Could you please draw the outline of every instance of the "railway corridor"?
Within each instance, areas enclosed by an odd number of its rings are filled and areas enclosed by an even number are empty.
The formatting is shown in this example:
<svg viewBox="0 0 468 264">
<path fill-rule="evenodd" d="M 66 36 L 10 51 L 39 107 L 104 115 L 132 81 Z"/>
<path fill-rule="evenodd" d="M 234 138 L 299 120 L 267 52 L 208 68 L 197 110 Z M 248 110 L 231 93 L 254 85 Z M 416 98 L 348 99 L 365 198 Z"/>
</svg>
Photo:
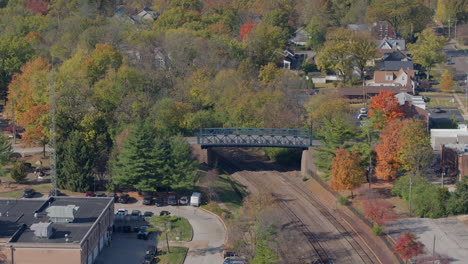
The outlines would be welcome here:
<svg viewBox="0 0 468 264">
<path fill-rule="evenodd" d="M 297 241 L 298 244 L 305 245 L 309 245 L 310 249 L 314 252 L 315 259 L 309 263 L 381 263 L 356 233 L 353 232 L 347 224 L 336 218 L 332 211 L 325 207 L 308 192 L 304 190 L 300 186 L 289 180 L 287 174 L 276 171 L 240 171 L 231 175 L 235 180 L 246 186 L 251 193 L 270 193 L 278 199 L 280 208 L 283 214 L 288 216 L 290 220 L 296 223 L 297 228 L 301 230 L 302 236 L 301 241 Z"/>
</svg>

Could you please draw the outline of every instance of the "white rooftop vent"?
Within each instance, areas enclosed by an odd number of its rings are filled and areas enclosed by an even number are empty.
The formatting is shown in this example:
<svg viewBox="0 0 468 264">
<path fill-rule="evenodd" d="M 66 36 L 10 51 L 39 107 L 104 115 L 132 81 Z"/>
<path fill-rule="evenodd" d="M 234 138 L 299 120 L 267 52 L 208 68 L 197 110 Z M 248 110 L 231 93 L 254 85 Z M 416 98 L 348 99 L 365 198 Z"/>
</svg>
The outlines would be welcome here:
<svg viewBox="0 0 468 264">
<path fill-rule="evenodd" d="M 48 214 L 48 216 L 52 222 L 61 222 L 70 223 L 74 221 L 75 215 L 79 207 L 74 205 L 68 205 L 66 206 L 52 206 L 46 209 L 46 211 Z"/>
<path fill-rule="evenodd" d="M 35 236 L 39 238 L 49 238 L 51 237 L 53 232 L 51 223 L 39 222 L 41 223 L 32 224 L 30 228 L 33 232 L 34 231 Z"/>
<path fill-rule="evenodd" d="M 467 130 L 467 128 L 468 128 L 466 124 L 459 124 L 458 127 L 458 129 L 463 130 Z"/>
</svg>

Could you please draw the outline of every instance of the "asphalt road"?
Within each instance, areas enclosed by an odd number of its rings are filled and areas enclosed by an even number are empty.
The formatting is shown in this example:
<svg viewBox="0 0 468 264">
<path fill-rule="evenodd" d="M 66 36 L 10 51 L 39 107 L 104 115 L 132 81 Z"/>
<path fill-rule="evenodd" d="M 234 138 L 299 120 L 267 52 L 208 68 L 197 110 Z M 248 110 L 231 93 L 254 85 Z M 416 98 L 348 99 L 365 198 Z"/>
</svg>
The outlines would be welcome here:
<svg viewBox="0 0 468 264">
<path fill-rule="evenodd" d="M 115 210 L 121 209 L 127 209 L 129 213 L 133 210 L 140 210 L 141 212 L 150 211 L 157 215 L 163 210 L 171 212 L 171 215 L 180 216 L 186 218 L 192 226 L 194 234 L 192 241 L 183 244 L 183 246 L 189 247 L 188 255 L 185 261 L 186 264 L 219 264 L 223 262 L 222 254 L 227 234 L 223 223 L 218 217 L 201 209 L 190 206 L 181 206 L 177 207 L 171 206 L 159 207 L 142 205 L 140 200 L 137 204 L 115 204 Z M 108 248 L 103 252 L 102 256 L 107 257 L 102 264 L 121 263 L 140 263 L 144 255 L 135 257 L 133 254 L 131 259 L 127 260 L 120 259 L 121 262 L 112 262 L 112 256 L 116 254 L 120 256 L 119 251 L 129 243 L 115 242 L 121 235 L 115 237 L 113 242 L 116 246 Z"/>
</svg>

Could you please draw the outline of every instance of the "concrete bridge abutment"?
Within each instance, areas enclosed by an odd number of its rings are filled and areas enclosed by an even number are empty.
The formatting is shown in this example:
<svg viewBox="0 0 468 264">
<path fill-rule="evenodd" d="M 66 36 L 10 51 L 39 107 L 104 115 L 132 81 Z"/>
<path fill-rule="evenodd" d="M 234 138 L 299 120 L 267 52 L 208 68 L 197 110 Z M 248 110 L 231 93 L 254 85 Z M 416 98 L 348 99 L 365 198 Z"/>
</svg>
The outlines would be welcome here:
<svg viewBox="0 0 468 264">
<path fill-rule="evenodd" d="M 197 144 L 193 144 L 195 145 L 191 145 L 191 150 L 193 155 L 198 162 L 203 163 L 204 163 L 210 166 L 214 164 L 214 154 L 211 148 L 202 148 L 201 145 Z"/>
<path fill-rule="evenodd" d="M 305 177 L 307 176 L 316 175 L 318 171 L 316 165 L 314 164 L 314 160 L 313 155 L 318 152 L 317 151 L 311 147 L 307 148 L 309 149 L 303 150 L 302 154 L 301 163 L 301 175 Z"/>
</svg>

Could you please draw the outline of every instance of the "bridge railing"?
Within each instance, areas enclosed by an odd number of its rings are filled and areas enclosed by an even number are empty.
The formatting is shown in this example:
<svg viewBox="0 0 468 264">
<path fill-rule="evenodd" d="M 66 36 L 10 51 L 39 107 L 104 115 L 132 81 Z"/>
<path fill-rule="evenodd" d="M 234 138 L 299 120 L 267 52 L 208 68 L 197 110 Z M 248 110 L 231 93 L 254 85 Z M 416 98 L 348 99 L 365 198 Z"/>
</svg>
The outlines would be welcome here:
<svg viewBox="0 0 468 264">
<path fill-rule="evenodd" d="M 306 148 L 312 146 L 312 136 L 309 130 L 297 129 L 256 128 L 201 128 L 198 135 L 197 140 L 202 147 L 217 146 L 251 146 L 274 147 L 283 147 Z"/>
</svg>

